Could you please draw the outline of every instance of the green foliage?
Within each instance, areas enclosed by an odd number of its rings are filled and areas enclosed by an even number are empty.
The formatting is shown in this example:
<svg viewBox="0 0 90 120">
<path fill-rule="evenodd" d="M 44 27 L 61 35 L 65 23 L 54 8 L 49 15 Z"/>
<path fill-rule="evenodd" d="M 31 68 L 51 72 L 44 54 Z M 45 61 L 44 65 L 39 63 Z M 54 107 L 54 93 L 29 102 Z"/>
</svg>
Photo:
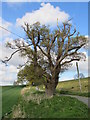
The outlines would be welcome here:
<svg viewBox="0 0 90 120">
<path fill-rule="evenodd" d="M 31 65 L 26 65 L 24 68 L 19 71 L 18 76 L 18 82 L 22 82 L 23 83 L 25 81 L 27 81 L 28 85 L 29 84 L 33 82 L 36 86 L 37 85 L 43 84 L 43 83 L 45 79 L 42 75 L 43 73 L 43 71 L 41 67 L 39 66 L 38 66 L 35 68 L 33 64 L 29 64 Z"/>
</svg>

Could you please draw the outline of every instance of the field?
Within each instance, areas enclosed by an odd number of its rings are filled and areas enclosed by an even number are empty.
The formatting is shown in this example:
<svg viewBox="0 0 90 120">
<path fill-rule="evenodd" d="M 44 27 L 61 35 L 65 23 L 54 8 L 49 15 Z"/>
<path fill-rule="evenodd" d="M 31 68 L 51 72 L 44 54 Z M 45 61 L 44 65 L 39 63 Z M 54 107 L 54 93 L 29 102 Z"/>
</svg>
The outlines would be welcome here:
<svg viewBox="0 0 90 120">
<path fill-rule="evenodd" d="M 20 117 L 18 118 L 71 118 L 69 117 L 74 118 L 74 117 L 76 118 L 80 117 L 84 118 L 88 117 L 88 109 L 86 105 L 74 98 L 69 97 L 61 96 L 58 94 L 54 96 L 55 97 L 49 99 L 45 97 L 44 92 L 45 91 L 36 91 L 35 87 L 29 87 L 25 88 L 24 86 L 10 86 L 6 87 L 2 87 L 2 95 L 3 105 L 2 103 L 3 108 L 2 110 L 3 114 L 1 114 L 5 117 L 16 118 Z M 79 96 L 80 92 L 78 82 L 78 80 L 74 80 L 76 81 L 62 82 L 60 82 L 57 87 L 57 93 L 72 94 L 78 94 Z M 81 80 L 82 88 L 82 95 L 84 95 L 88 94 L 88 80 L 87 78 Z M 39 86 L 40 90 L 44 90 L 43 86 Z"/>
<path fill-rule="evenodd" d="M 8 111 L 8 113 L 12 111 L 11 110 L 13 106 L 14 105 L 18 103 L 20 96 L 20 92 L 22 88 L 23 87 L 19 87 L 5 86 L 7 87 L 2 87 L 2 116 L 4 116 Z"/>
<path fill-rule="evenodd" d="M 83 96 L 90 96 L 89 86 L 90 84 L 87 84 L 90 82 L 88 82 L 90 79 L 90 78 L 86 78 L 79 80 L 81 81 L 82 91 L 83 92 L 80 92 L 79 81 L 77 80 L 73 80 L 61 82 L 60 81 L 57 87 L 57 91 L 61 93 L 62 94 L 73 94 Z"/>
</svg>

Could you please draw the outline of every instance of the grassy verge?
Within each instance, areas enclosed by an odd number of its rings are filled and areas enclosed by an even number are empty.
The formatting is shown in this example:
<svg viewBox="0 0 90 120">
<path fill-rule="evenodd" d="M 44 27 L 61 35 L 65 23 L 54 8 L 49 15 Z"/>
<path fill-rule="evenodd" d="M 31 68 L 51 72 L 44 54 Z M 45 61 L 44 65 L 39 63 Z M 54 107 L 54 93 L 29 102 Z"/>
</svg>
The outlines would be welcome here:
<svg viewBox="0 0 90 120">
<path fill-rule="evenodd" d="M 88 109 L 86 105 L 74 98 L 64 96 L 60 96 L 56 95 L 54 97 L 48 98 L 45 96 L 44 92 L 38 92 L 30 93 L 32 92 L 27 92 L 28 94 L 29 95 L 25 94 L 21 97 L 19 102 L 18 105 L 14 106 L 12 110 L 12 113 L 8 116 L 5 117 L 12 118 L 87 118 L 88 116 Z"/>
</svg>

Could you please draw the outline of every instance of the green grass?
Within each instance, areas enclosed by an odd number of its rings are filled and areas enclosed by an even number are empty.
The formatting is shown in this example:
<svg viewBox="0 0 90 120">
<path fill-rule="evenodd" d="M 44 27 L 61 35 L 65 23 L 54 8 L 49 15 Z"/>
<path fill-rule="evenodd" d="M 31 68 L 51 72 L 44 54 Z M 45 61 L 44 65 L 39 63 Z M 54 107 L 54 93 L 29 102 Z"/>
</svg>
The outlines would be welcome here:
<svg viewBox="0 0 90 120">
<path fill-rule="evenodd" d="M 2 107 L 3 107 L 2 111 L 2 115 L 5 116 L 5 114 L 11 112 L 11 113 L 7 116 L 12 118 L 13 113 L 17 107 L 17 109 L 17 112 L 19 108 L 18 107 L 19 106 L 21 110 L 21 115 L 17 115 L 17 117 L 23 117 L 21 116 L 28 118 L 48 118 L 50 117 L 55 118 L 65 118 L 72 117 L 70 118 L 83 117 L 87 117 L 88 114 L 87 113 L 88 110 L 86 105 L 85 105 L 81 102 L 74 98 L 67 97 L 63 96 L 54 96 L 53 98 L 49 99 L 45 98 L 44 92 L 45 88 L 41 85 L 40 87 L 39 85 L 40 90 L 44 90 L 42 92 L 38 91 L 36 91 L 35 87 L 30 87 L 29 91 L 27 91 L 24 95 L 24 97 L 21 97 L 21 93 L 20 95 L 21 89 L 25 86 L 20 86 L 14 87 L 12 86 L 2 87 L 2 98 L 3 102 Z M 80 91 L 79 87 L 78 80 L 75 80 L 63 82 L 59 82 L 58 86 L 57 87 L 57 91 L 62 94 L 71 94 L 75 95 L 88 96 L 88 80 L 90 79 L 86 78 L 81 80 L 82 88 L 82 94 Z M 90 93 L 89 91 L 89 95 L 90 97 Z"/>
<path fill-rule="evenodd" d="M 6 115 L 5 114 L 10 112 L 13 106 L 18 103 L 20 95 L 20 90 L 21 92 L 22 87 L 18 86 L 20 87 L 16 87 L 15 85 L 15 87 L 11 86 L 4 86 L 6 87 L 2 87 L 2 116 Z"/>
<path fill-rule="evenodd" d="M 89 89 L 88 82 L 90 79 L 90 78 L 83 78 L 85 79 L 81 79 L 82 90 L 82 94 L 80 91 L 79 82 L 78 80 L 74 80 L 59 82 L 59 83 L 57 87 L 57 91 L 62 94 L 71 94 L 76 95 L 85 96 L 87 96 L 85 97 L 90 96 L 90 91 L 87 90 L 89 90 L 88 87 Z"/>
<path fill-rule="evenodd" d="M 38 103 L 36 102 L 31 100 L 31 99 L 28 101 L 24 101 L 26 100 L 22 98 L 22 99 L 19 104 L 20 106 L 21 112 L 22 110 L 22 115 L 24 115 L 24 118 L 87 118 L 88 116 L 88 109 L 86 105 L 74 98 L 62 96 L 63 97 L 57 96 L 53 96 L 55 97 L 47 99 L 43 99 Z M 8 117 L 11 117 L 12 119 L 13 113 Z M 21 117 L 18 113 L 18 116 L 16 117 Z M 41 93 L 37 94 L 39 96 L 41 95 L 39 94 Z M 15 110 L 17 107 L 14 108 L 14 109 Z M 43 93 L 41 94 L 42 96 L 43 94 Z M 17 114 L 15 113 L 14 113 L 15 115 Z M 18 109 L 17 110 L 18 112 Z"/>
<path fill-rule="evenodd" d="M 90 92 L 88 93 L 75 92 L 63 90 L 59 91 L 56 91 L 61 94 L 62 94 L 75 95 L 87 97 L 90 97 Z"/>
</svg>

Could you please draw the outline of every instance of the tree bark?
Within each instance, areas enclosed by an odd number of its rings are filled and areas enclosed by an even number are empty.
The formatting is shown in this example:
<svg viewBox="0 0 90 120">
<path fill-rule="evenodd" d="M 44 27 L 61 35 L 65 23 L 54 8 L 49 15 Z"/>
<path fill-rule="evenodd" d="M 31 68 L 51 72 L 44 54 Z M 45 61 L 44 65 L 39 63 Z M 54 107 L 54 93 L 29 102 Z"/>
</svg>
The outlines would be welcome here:
<svg viewBox="0 0 90 120">
<path fill-rule="evenodd" d="M 58 69 L 54 69 L 56 70 L 52 72 L 52 76 L 49 82 L 48 80 L 47 83 L 45 87 L 45 91 L 47 96 L 49 96 L 49 97 L 54 95 L 56 90 L 56 88 L 58 84 L 59 75 L 60 71 L 60 68 L 56 68 Z"/>
<path fill-rule="evenodd" d="M 54 83 L 47 83 L 47 85 L 45 87 L 45 92 L 47 97 L 50 97 L 54 95 L 55 93 L 55 88 L 56 90 L 55 85 Z"/>
<path fill-rule="evenodd" d="M 53 78 L 53 75 L 49 83 L 48 81 L 45 87 L 45 91 L 47 97 L 48 96 L 49 97 L 54 95 L 56 90 L 56 88 L 58 84 L 58 74 L 55 78 L 55 75 Z"/>
</svg>

